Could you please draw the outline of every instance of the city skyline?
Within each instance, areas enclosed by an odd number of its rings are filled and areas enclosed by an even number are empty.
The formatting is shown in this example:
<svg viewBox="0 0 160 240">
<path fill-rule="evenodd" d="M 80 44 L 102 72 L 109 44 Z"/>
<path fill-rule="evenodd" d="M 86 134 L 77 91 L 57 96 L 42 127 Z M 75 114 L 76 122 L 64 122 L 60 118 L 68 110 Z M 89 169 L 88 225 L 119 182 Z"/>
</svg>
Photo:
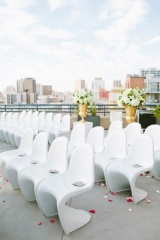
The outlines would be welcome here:
<svg viewBox="0 0 160 240">
<path fill-rule="evenodd" d="M 89 88 L 91 88 L 91 82 L 97 77 L 102 78 L 105 82 L 105 88 L 110 90 L 113 80 L 120 80 L 124 83 L 127 74 L 138 74 L 140 68 L 153 67 L 160 68 L 160 59 L 158 54 L 160 49 L 160 30 L 158 25 L 160 2 L 157 0 L 104 0 L 100 1 L 82 0 L 46 0 L 42 1 L 34 0 L 0 0 L 0 12 L 1 16 L 0 27 L 0 63 L 1 61 L 0 72 L 1 82 L 0 91 L 8 85 L 15 85 L 16 80 L 31 77 L 37 80 L 35 82 L 47 85 L 52 85 L 54 91 L 74 91 L 75 85 L 75 80 L 80 79 L 85 80 Z"/>
</svg>

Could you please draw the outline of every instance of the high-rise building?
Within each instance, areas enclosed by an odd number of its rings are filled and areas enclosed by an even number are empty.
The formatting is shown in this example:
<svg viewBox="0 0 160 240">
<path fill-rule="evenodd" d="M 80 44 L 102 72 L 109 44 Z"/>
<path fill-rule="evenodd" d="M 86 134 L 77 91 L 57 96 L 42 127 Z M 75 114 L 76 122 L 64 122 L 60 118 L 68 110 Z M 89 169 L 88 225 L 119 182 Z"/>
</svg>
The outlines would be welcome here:
<svg viewBox="0 0 160 240">
<path fill-rule="evenodd" d="M 140 68 L 140 76 L 142 77 L 146 77 L 147 74 L 153 74 L 155 78 L 156 77 L 160 77 L 160 69 L 154 68 Z"/>
<path fill-rule="evenodd" d="M 43 85 L 43 95 L 52 95 L 52 86 L 50 85 Z"/>
<path fill-rule="evenodd" d="M 24 83 L 23 79 L 18 80 L 16 81 L 17 93 L 23 93 L 24 91 Z"/>
<path fill-rule="evenodd" d="M 79 80 L 81 79 L 75 81 L 75 91 L 79 91 L 81 89 L 85 88 L 85 80 Z"/>
<path fill-rule="evenodd" d="M 144 81 L 145 77 L 141 77 L 137 75 L 127 75 L 127 78 L 125 84 L 126 88 L 134 88 L 139 87 L 141 89 L 145 88 L 144 87 Z"/>
<path fill-rule="evenodd" d="M 105 89 L 105 82 L 101 79 L 103 78 L 95 78 L 92 82 L 92 91 L 99 91 L 101 89 Z"/>
<path fill-rule="evenodd" d="M 32 78 L 25 78 L 24 81 L 24 92 L 36 93 L 36 80 Z"/>
</svg>

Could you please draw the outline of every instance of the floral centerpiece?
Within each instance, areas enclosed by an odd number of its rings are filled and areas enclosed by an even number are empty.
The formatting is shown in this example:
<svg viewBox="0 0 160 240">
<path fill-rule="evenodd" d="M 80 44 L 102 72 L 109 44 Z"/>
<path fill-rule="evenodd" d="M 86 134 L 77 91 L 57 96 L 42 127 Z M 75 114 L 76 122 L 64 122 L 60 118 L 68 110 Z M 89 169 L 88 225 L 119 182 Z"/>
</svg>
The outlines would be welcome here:
<svg viewBox="0 0 160 240">
<path fill-rule="evenodd" d="M 94 96 L 93 92 L 87 89 L 88 88 L 84 88 L 74 93 L 73 98 L 73 103 L 78 105 L 79 107 L 79 114 L 82 118 L 81 122 L 85 122 L 84 118 L 87 116 L 87 106 L 91 111 L 95 105 L 94 100 Z"/>
<path fill-rule="evenodd" d="M 118 97 L 117 104 L 121 107 L 126 105 L 133 106 L 137 107 L 142 106 L 144 105 L 146 96 L 144 92 L 140 89 L 138 87 L 136 88 L 131 88 L 124 90 L 121 91 Z"/>
<path fill-rule="evenodd" d="M 124 90 L 122 90 L 118 96 L 117 103 L 119 107 L 125 106 L 126 112 L 126 119 L 128 123 L 134 122 L 136 118 L 135 116 L 136 114 L 136 108 L 140 106 L 143 106 L 145 102 L 146 95 L 145 94 L 142 90 L 137 87 L 135 88 L 131 88 Z"/>
</svg>

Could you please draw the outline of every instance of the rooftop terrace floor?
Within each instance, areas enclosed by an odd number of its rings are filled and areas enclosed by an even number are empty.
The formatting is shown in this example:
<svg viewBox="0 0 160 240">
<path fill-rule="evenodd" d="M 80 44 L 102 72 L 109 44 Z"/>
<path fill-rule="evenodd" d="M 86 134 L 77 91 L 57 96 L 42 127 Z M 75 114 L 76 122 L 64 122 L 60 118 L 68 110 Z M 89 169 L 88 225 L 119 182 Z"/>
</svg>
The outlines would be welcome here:
<svg viewBox="0 0 160 240">
<path fill-rule="evenodd" d="M 155 192 L 160 189 L 160 181 L 154 179 L 146 176 L 139 176 L 137 180 L 137 185 L 148 192 L 148 196 L 150 203 L 146 203 L 146 199 L 136 204 L 136 205 L 132 202 L 127 202 L 126 198 L 127 198 L 130 192 L 129 191 L 113 194 L 107 192 L 107 188 L 104 186 L 95 184 L 92 190 L 88 192 L 75 197 L 70 200 L 70 203 L 72 207 L 83 209 L 87 211 L 91 209 L 96 210 L 95 214 L 91 214 L 91 221 L 83 227 L 73 232 L 68 236 L 66 236 L 60 224 L 58 216 L 49 218 L 44 216 L 35 202 L 27 202 L 19 190 L 13 190 L 8 182 L 0 177 L 0 240 L 78 240 L 116 240 L 114 239 L 123 240 L 148 240 L 159 239 L 160 233 L 160 193 Z M 10 145 L 0 142 L 0 152 L 13 149 Z M 53 223 L 49 222 L 52 218 L 56 221 Z M 38 222 L 42 222 L 42 225 L 38 225 Z"/>
</svg>

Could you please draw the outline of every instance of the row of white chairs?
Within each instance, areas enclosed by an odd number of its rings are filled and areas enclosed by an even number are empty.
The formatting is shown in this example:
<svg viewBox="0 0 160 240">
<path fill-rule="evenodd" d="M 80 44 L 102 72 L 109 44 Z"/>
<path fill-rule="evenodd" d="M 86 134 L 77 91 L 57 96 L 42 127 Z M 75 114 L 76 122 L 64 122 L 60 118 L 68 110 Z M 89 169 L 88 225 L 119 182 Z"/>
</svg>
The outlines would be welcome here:
<svg viewBox="0 0 160 240">
<path fill-rule="evenodd" d="M 34 137 L 38 132 L 47 131 L 49 135 L 49 144 L 51 144 L 54 139 L 59 136 L 63 134 L 65 134 L 69 136 L 70 130 L 70 115 L 66 115 L 62 116 L 60 113 L 56 113 L 54 116 L 53 113 L 48 113 L 42 112 L 38 113 L 38 111 L 32 112 L 31 110 L 27 112 L 26 111 L 22 111 L 19 115 L 19 113 L 5 112 L 2 113 L 0 119 L 0 139 L 1 141 L 5 141 L 13 146 L 15 146 L 19 147 L 21 138 L 24 131 L 28 128 L 32 128 L 34 132 Z"/>
<path fill-rule="evenodd" d="M 136 203 L 142 200 L 147 196 L 147 192 L 136 187 L 135 185 L 137 177 L 142 173 L 148 171 L 152 171 L 154 167 L 154 148 L 156 149 L 153 137 L 147 134 L 147 128 L 144 134 L 142 132 L 133 138 L 128 148 L 127 145 L 127 135 L 124 129 L 115 131 L 106 136 L 107 141 L 104 141 L 104 131 L 103 127 L 96 127 L 91 129 L 86 140 L 85 124 L 78 124 L 72 129 L 70 141 L 64 137 L 58 138 L 52 142 L 48 155 L 42 159 L 43 154 L 40 151 L 36 157 L 35 152 L 30 155 L 33 157 L 25 156 L 20 156 L 9 160 L 5 167 L 6 174 L 11 184 L 14 189 L 20 188 L 23 194 L 28 201 L 32 201 L 36 199 L 39 206 L 46 216 L 51 216 L 58 213 L 64 231 L 68 234 L 88 222 L 91 217 L 84 212 L 84 216 L 78 217 L 77 212 L 65 205 L 69 198 L 92 188 L 95 181 L 99 181 L 105 179 L 107 186 L 110 190 L 116 192 L 131 189 L 133 200 Z M 73 186 L 74 182 L 85 183 L 85 186 L 77 187 Z M 34 140 L 35 142 L 37 138 L 42 139 L 43 134 L 47 134 L 47 132 L 40 132 Z M 56 165 L 56 158 L 59 154 L 63 154 L 61 158 Z M 70 215 L 71 217 L 70 221 L 66 223 L 65 219 Z M 40 139 L 37 145 L 42 146 Z M 78 219 L 81 224 L 74 221 Z M 128 124 L 132 127 L 136 124 Z M 62 147 L 64 142 L 66 144 L 64 148 Z M 1 156 L 4 158 L 5 153 L 0 155 Z M 64 168 L 61 171 L 61 163 Z M 62 163 L 62 159 L 64 160 L 65 166 Z M 58 141 L 61 142 L 58 148 Z M 59 140 L 63 138 L 63 143 Z M 69 161 L 69 151 L 71 157 Z M 34 150 L 35 148 L 36 143 L 34 142 Z M 44 146 L 45 151 L 47 154 L 47 150 Z M 31 165 L 37 162 L 39 162 L 35 165 Z"/>
</svg>

